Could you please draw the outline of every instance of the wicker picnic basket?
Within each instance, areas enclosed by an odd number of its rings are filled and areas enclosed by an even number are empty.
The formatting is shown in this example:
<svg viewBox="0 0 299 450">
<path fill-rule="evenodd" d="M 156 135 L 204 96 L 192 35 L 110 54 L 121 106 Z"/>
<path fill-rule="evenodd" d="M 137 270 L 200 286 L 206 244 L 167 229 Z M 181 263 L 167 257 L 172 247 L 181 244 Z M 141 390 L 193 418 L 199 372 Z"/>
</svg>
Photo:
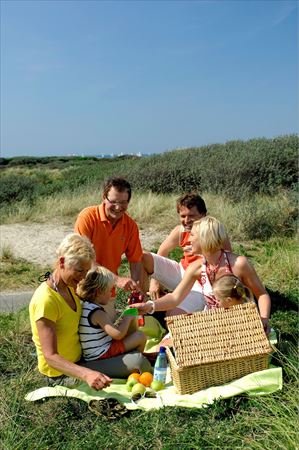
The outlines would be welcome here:
<svg viewBox="0 0 299 450">
<path fill-rule="evenodd" d="M 166 319 L 173 341 L 174 356 L 170 348 L 166 349 L 173 381 L 176 390 L 181 394 L 191 394 L 202 389 L 215 385 L 220 385 L 242 377 L 250 373 L 263 370 L 268 368 L 268 355 L 272 350 L 263 328 L 255 303 L 251 302 L 246 304 L 235 306 L 229 309 L 221 308 L 187 315 L 173 316 Z"/>
</svg>

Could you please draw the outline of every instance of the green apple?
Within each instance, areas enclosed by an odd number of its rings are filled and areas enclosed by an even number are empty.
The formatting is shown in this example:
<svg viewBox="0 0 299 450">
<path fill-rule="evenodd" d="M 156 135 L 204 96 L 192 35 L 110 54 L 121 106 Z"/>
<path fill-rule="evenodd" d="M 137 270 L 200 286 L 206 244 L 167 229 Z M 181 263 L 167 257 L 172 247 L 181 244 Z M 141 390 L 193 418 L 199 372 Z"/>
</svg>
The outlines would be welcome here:
<svg viewBox="0 0 299 450">
<path fill-rule="evenodd" d="M 157 392 L 158 391 L 163 390 L 165 386 L 164 383 L 158 380 L 153 380 L 150 386 L 151 388 L 152 389 Z"/>
<path fill-rule="evenodd" d="M 139 382 L 136 379 L 132 378 L 128 381 L 127 380 L 126 386 L 128 391 L 131 392 L 133 387 Z"/>
<path fill-rule="evenodd" d="M 132 395 L 134 395 L 138 394 L 143 395 L 146 390 L 146 387 L 142 384 L 137 382 L 132 388 L 131 393 L 132 391 Z"/>
</svg>

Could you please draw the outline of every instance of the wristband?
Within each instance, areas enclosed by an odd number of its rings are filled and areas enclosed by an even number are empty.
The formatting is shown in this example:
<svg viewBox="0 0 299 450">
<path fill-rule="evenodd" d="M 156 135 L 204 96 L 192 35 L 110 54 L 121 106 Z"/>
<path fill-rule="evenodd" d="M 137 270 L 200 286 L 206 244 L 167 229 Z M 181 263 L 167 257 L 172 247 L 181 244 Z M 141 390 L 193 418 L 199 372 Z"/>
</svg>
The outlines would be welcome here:
<svg viewBox="0 0 299 450">
<path fill-rule="evenodd" d="M 148 300 L 146 303 L 146 304 L 150 304 L 152 308 L 150 312 L 147 313 L 151 315 L 155 312 L 155 304 L 152 300 Z"/>
</svg>

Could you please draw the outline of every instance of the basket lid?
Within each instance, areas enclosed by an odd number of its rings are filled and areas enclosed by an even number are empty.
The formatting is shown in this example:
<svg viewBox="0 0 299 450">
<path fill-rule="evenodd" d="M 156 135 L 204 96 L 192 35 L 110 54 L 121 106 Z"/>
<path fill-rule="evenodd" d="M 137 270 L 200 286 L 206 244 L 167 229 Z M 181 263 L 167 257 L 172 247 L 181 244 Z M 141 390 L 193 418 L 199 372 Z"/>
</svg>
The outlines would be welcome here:
<svg viewBox="0 0 299 450">
<path fill-rule="evenodd" d="M 266 336 L 263 327 L 258 311 L 254 303 L 250 302 L 227 309 L 222 308 L 199 312 L 192 314 L 173 316 L 166 318 L 169 330 L 172 336 L 176 362 L 179 367 L 187 367 L 210 363 L 214 363 L 270 353 L 272 349 Z"/>
</svg>

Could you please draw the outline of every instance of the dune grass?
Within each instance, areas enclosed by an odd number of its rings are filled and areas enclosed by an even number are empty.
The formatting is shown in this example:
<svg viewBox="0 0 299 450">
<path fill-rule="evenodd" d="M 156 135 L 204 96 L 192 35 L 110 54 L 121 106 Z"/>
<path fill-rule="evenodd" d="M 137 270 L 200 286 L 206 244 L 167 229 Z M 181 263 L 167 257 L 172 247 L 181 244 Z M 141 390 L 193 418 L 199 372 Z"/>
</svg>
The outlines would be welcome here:
<svg viewBox="0 0 299 450">
<path fill-rule="evenodd" d="M 294 237 L 281 232 L 281 225 L 292 207 L 288 197 L 281 193 L 272 198 L 257 197 L 243 204 L 228 201 L 225 197 L 203 194 L 208 207 L 208 211 L 226 224 L 236 252 L 248 256 L 254 264 L 258 273 L 273 297 L 274 313 L 270 323 L 277 329 L 279 338 L 278 351 L 275 356 L 275 364 L 283 367 L 284 385 L 282 390 L 271 395 L 251 398 L 242 396 L 217 401 L 210 407 L 201 409 L 169 408 L 149 412 L 135 411 L 128 417 L 111 422 L 93 415 L 84 402 L 69 398 L 52 398 L 45 401 L 31 403 L 24 400 L 25 394 L 43 385 L 43 381 L 36 369 L 36 353 L 32 342 L 27 307 L 15 314 L 0 314 L 0 443 L 3 450 L 77 450 L 86 449 L 115 450 L 133 449 L 140 450 L 213 449 L 294 450 L 298 448 L 297 424 L 298 420 L 298 374 L 297 355 L 294 346 L 297 340 L 298 321 L 297 312 L 297 242 Z M 86 205 L 99 203 L 99 193 L 83 187 L 73 195 L 58 194 L 40 199 L 32 207 L 20 204 L 10 217 L 6 217 L 6 222 L 39 221 L 53 220 L 64 223 L 73 223 L 77 213 Z M 141 229 L 169 230 L 178 222 L 175 210 L 175 195 L 160 195 L 134 192 L 129 212 L 138 222 Z M 47 269 L 16 259 L 8 248 L 4 248 L 1 259 L 2 274 L 1 283 L 2 288 L 12 286 L 37 286 L 37 277 Z M 250 239 L 244 237 L 244 224 L 248 225 L 249 212 L 257 217 L 256 223 L 252 221 L 250 233 L 276 220 L 277 236 Z M 118 293 L 118 305 L 124 305 L 125 295 Z M 125 274 L 128 268 L 124 261 L 121 271 Z M 172 256 L 178 258 L 180 254 L 176 253 Z"/>
<path fill-rule="evenodd" d="M 173 408 L 167 407 L 160 410 L 148 412 L 138 411 L 131 412 L 130 416 L 111 422 L 93 415 L 82 401 L 70 398 L 51 398 L 44 401 L 30 403 L 23 400 L 26 393 L 44 384 L 36 370 L 36 358 L 30 332 L 27 309 L 23 309 L 17 314 L 0 314 L 0 432 L 1 446 L 4 450 L 29 449 L 94 449 L 159 449 L 239 449 L 266 449 L 296 450 L 298 442 L 297 430 L 298 384 L 298 372 L 294 347 L 289 347 L 287 356 L 278 353 L 278 363 L 283 365 L 285 382 L 282 390 L 268 396 L 254 397 L 240 396 L 225 400 L 218 400 L 211 407 L 201 409 Z"/>
<path fill-rule="evenodd" d="M 297 422 L 298 416 L 298 370 L 296 350 L 293 343 L 284 337 L 296 334 L 298 320 L 294 322 L 292 334 L 285 334 L 279 343 L 274 363 L 283 367 L 284 383 L 283 390 L 264 397 L 254 397 L 240 396 L 225 400 L 219 400 L 207 408 L 191 409 L 177 407 L 148 412 L 138 411 L 131 412 L 130 416 L 111 422 L 93 415 L 82 401 L 70 398 L 51 398 L 44 401 L 30 403 L 23 400 L 26 393 L 43 385 L 43 381 L 36 369 L 36 356 L 34 346 L 32 342 L 27 307 L 15 314 L 0 314 L 0 439 L 3 450 L 27 449 L 38 450 L 66 449 L 73 450 L 98 448 L 105 450 L 120 449 L 169 450 L 182 448 L 187 449 L 220 449 L 293 450 L 298 448 Z M 254 256 L 261 263 L 268 259 L 270 268 L 283 247 L 286 254 L 293 249 L 293 243 L 282 239 L 279 245 L 255 243 L 245 246 L 240 243 L 240 248 L 251 257 Z M 282 271 L 277 266 L 276 283 L 272 288 L 282 287 L 280 293 L 290 300 L 284 314 L 291 314 L 292 303 L 288 293 L 288 279 L 280 286 Z M 273 323 L 282 328 L 277 335 L 283 336 L 284 328 L 290 325 L 290 315 L 275 322 L 275 314 Z M 126 296 L 122 293 L 118 294 L 118 305 L 123 307 Z M 128 267 L 124 260 L 121 271 L 126 274 Z M 7 251 L 7 258 L 11 257 Z"/>
</svg>

